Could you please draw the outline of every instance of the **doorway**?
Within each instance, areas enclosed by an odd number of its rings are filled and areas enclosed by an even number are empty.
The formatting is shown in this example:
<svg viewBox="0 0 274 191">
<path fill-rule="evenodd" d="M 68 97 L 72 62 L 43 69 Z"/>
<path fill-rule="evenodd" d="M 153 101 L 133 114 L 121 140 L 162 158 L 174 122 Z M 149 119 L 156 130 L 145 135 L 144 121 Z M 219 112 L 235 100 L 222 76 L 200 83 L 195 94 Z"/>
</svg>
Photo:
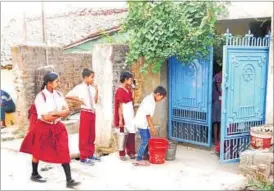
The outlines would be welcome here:
<svg viewBox="0 0 274 191">
<path fill-rule="evenodd" d="M 218 72 L 222 71 L 222 81 L 221 85 L 222 95 L 220 100 L 221 104 L 220 125 L 219 129 L 220 137 L 220 159 L 222 163 L 233 162 L 238 162 L 240 153 L 247 149 L 250 143 L 249 136 L 250 127 L 263 124 L 265 116 L 265 105 L 269 43 L 269 38 L 266 31 L 271 26 L 266 22 L 262 25 L 255 25 L 250 23 L 251 28 L 257 31 L 256 36 L 252 34 L 251 29 L 247 34 L 240 36 L 233 36 L 226 30 L 227 41 L 221 48 L 221 55 L 216 55 L 212 48 L 207 60 L 201 60 L 197 59 L 185 66 L 175 57 L 171 57 L 168 61 L 169 101 L 168 132 L 169 138 L 181 142 L 208 147 L 212 146 L 213 137 L 212 116 L 212 102 L 213 78 Z M 258 30 L 255 26 L 260 26 L 262 31 Z M 266 34 L 263 38 L 259 35 Z M 221 64 L 217 62 L 221 59 Z"/>
</svg>

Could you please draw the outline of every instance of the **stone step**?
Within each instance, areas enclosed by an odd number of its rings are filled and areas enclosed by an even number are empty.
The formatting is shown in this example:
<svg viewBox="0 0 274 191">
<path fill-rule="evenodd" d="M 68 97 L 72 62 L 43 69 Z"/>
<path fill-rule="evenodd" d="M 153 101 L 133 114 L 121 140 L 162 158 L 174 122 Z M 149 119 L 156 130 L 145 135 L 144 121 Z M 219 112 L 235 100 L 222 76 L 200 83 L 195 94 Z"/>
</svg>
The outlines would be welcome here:
<svg viewBox="0 0 274 191">
<path fill-rule="evenodd" d="M 68 134 L 73 134 L 78 133 L 79 129 L 79 120 L 75 119 L 68 119 L 70 120 L 65 120 L 61 122 L 65 125 L 65 126 L 67 130 Z"/>
<path fill-rule="evenodd" d="M 19 128 L 18 127 L 14 125 L 15 126 L 11 126 L 1 129 L 1 139 L 2 143 L 4 141 L 8 141 L 20 138 L 23 138 L 24 136 L 24 131 Z"/>
<path fill-rule="evenodd" d="M 273 170 L 274 166 L 273 147 L 272 148 L 263 150 L 247 150 L 241 153 L 240 158 L 240 162 L 239 166 L 242 174 L 250 176 L 254 176 L 258 172 L 262 173 L 266 179 L 270 178 L 268 177 L 274 174 Z"/>
<path fill-rule="evenodd" d="M 80 117 L 80 113 L 75 113 L 77 114 L 74 114 L 70 116 L 69 116 L 67 120 L 62 121 L 64 125 L 65 125 L 68 132 L 68 134 L 74 134 L 79 132 L 79 127 Z"/>
</svg>

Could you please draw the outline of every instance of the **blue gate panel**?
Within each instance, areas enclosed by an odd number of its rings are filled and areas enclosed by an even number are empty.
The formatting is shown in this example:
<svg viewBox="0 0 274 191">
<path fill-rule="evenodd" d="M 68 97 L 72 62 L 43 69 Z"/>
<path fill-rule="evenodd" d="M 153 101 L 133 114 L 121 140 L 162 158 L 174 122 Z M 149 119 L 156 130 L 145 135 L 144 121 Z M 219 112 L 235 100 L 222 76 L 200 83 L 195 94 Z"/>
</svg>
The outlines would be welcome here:
<svg viewBox="0 0 274 191">
<path fill-rule="evenodd" d="M 255 126 L 262 125 L 265 121 L 266 88 L 267 86 L 267 75 L 269 52 L 269 44 L 266 38 L 251 38 L 250 35 L 242 39 L 231 37 L 227 38 L 226 47 L 224 45 L 222 94 L 222 108 L 221 131 L 221 143 L 220 158 L 222 162 L 235 162 L 239 161 L 240 153 L 247 149 L 250 145 L 250 128 Z"/>
<path fill-rule="evenodd" d="M 185 141 L 183 142 L 195 143 L 199 143 L 199 145 L 204 145 L 205 147 L 208 143 L 209 138 L 208 131 L 208 126 L 204 125 L 192 124 L 185 122 L 174 121 L 176 120 L 172 121 L 172 132 L 171 136 L 180 140 L 181 139 Z"/>
<path fill-rule="evenodd" d="M 169 68 L 169 138 L 183 142 L 191 143 L 211 147 L 211 107 L 212 75 L 212 48 L 207 59 L 197 59 L 190 63 L 185 65 L 181 62 L 174 56 L 169 59 L 168 70 Z"/>
</svg>

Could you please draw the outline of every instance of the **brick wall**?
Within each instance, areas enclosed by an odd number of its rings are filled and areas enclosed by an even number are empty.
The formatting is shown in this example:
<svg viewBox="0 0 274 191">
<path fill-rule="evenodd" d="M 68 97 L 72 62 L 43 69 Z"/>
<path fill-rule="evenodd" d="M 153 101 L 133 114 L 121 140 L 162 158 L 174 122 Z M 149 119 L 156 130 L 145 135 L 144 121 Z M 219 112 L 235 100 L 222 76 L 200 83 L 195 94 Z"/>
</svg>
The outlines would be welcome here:
<svg viewBox="0 0 274 191">
<path fill-rule="evenodd" d="M 46 72 L 50 71 L 54 71 L 60 74 L 61 84 L 59 90 L 65 95 L 70 89 L 81 81 L 81 70 L 85 67 L 92 68 L 92 58 L 91 54 L 86 53 L 82 53 L 64 54 L 63 48 L 59 47 L 32 46 L 24 45 L 20 45 L 18 46 L 12 47 L 12 58 L 13 66 L 15 70 L 15 80 L 17 97 L 16 102 L 17 110 L 18 126 L 26 129 L 28 126 L 27 113 L 28 109 L 33 102 L 37 93 L 39 92 L 43 81 L 43 77 Z M 73 109 L 78 109 L 80 105 L 69 103 L 69 106 Z"/>
<path fill-rule="evenodd" d="M 56 72 L 55 69 L 56 68 L 52 65 L 48 65 L 48 66 L 41 67 L 37 69 L 36 68 L 35 75 L 35 95 L 39 93 L 41 91 L 41 87 L 43 83 L 43 78 L 46 73 L 50 71 L 52 72 Z"/>
<path fill-rule="evenodd" d="M 57 70 L 60 75 L 60 79 L 61 83 L 59 90 L 60 91 L 65 95 L 66 94 L 76 85 L 82 82 L 82 72 L 83 68 L 87 68 L 92 69 L 92 58 L 91 54 L 85 53 L 68 53 L 64 54 L 64 62 L 63 66 L 58 66 Z M 68 104 L 71 110 L 78 110 L 80 109 L 80 105 L 81 104 L 69 101 L 68 100 Z"/>
</svg>

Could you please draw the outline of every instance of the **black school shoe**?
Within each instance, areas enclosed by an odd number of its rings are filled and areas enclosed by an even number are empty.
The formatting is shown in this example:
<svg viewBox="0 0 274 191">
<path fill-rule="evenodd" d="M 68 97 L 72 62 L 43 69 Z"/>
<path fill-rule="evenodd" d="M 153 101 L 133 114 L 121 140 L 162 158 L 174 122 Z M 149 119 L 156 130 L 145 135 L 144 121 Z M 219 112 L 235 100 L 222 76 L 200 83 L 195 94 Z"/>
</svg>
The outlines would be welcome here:
<svg viewBox="0 0 274 191">
<path fill-rule="evenodd" d="M 74 188 L 76 186 L 80 185 L 80 182 L 76 182 L 76 181 L 72 179 L 73 180 L 68 181 L 66 186 L 68 187 L 66 188 Z"/>
<path fill-rule="evenodd" d="M 36 175 L 31 175 L 31 178 L 30 179 L 35 182 L 43 183 L 47 182 L 46 181 L 43 177 L 38 174 Z"/>
</svg>

